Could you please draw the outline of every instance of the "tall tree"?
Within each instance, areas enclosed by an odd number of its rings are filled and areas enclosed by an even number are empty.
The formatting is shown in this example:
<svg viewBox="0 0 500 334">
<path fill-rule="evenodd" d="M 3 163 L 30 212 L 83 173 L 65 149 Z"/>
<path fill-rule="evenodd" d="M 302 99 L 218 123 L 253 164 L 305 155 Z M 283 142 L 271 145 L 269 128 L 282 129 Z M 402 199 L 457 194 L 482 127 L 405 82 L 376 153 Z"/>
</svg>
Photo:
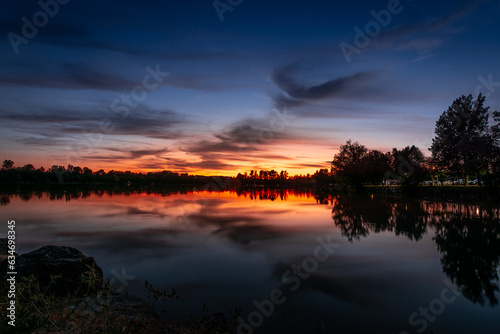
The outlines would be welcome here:
<svg viewBox="0 0 500 334">
<path fill-rule="evenodd" d="M 435 132 L 436 136 L 432 141 L 432 145 L 430 149 L 432 153 L 434 162 L 440 167 L 467 179 L 468 175 L 479 175 L 480 171 L 487 170 L 489 162 L 491 157 L 493 142 L 488 125 L 488 113 L 489 107 L 484 107 L 485 96 L 480 93 L 475 101 L 472 95 L 465 96 L 463 95 L 455 100 L 451 106 L 442 114 L 436 124 Z"/>
<path fill-rule="evenodd" d="M 380 184 L 384 181 L 384 177 L 385 173 L 391 169 L 390 162 L 390 157 L 389 153 L 383 153 L 377 150 L 372 150 L 367 153 L 363 159 L 364 163 L 364 171 L 365 179 L 368 183 L 373 184 Z"/>
<path fill-rule="evenodd" d="M 500 112 L 496 111 L 494 112 L 493 113 L 493 117 L 496 124 L 491 127 L 493 140 L 494 142 L 493 154 L 492 165 L 492 170 L 496 178 L 500 177 Z"/>
<path fill-rule="evenodd" d="M 424 179 L 427 174 L 427 171 L 423 164 L 424 160 L 424 155 L 418 147 L 412 145 L 411 147 L 407 146 L 401 150 L 393 148 L 391 155 L 392 156 L 391 163 L 392 169 L 401 180 L 402 185 L 414 187 L 418 185 Z"/>
<path fill-rule="evenodd" d="M 343 183 L 346 183 L 356 187 L 361 187 L 363 180 L 363 173 L 365 170 L 364 163 L 364 159 L 368 152 L 367 148 L 359 143 L 348 140 L 345 145 L 340 145 L 340 152 L 334 156 L 331 166 L 332 173 L 334 174 L 335 178 Z"/>
<path fill-rule="evenodd" d="M 2 169 L 6 170 L 9 169 L 13 168 L 14 164 L 15 163 L 11 160 L 4 160 L 3 162 Z"/>
</svg>

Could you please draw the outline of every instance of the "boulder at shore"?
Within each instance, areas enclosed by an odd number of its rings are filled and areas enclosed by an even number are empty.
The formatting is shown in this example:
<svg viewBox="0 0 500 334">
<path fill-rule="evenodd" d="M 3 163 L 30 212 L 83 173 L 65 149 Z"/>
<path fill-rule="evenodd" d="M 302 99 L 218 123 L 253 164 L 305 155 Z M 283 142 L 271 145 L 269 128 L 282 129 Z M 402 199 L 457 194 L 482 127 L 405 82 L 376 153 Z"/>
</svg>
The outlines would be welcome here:
<svg viewBox="0 0 500 334">
<path fill-rule="evenodd" d="M 101 290 L 103 283 L 103 272 L 92 257 L 88 257 L 78 250 L 71 247 L 47 245 L 28 253 L 17 256 L 15 267 L 17 273 L 16 278 L 19 282 L 23 278 L 27 278 L 33 275 L 40 287 L 40 291 L 45 291 L 50 294 L 54 293 L 59 296 L 81 296 L 94 294 Z M 3 261 L 0 265 L 3 276 L 7 274 L 7 261 Z M 57 277 L 53 282 L 52 277 Z M 1 280 L 5 283 L 5 277 Z"/>
</svg>

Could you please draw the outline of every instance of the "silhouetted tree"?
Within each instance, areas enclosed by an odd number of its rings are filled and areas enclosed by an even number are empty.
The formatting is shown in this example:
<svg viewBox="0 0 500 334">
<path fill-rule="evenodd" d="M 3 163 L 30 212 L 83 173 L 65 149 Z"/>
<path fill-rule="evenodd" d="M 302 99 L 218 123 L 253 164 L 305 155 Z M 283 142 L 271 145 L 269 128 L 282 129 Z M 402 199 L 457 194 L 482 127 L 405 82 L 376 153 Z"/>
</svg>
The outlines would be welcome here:
<svg viewBox="0 0 500 334">
<path fill-rule="evenodd" d="M 30 172 L 35 171 L 35 169 L 33 165 L 31 164 L 27 164 L 23 166 L 22 169 L 24 171 Z"/>
<path fill-rule="evenodd" d="M 377 150 L 372 150 L 365 155 L 363 159 L 364 166 L 363 168 L 364 178 L 367 183 L 374 184 L 381 184 L 384 180 L 384 176 L 387 171 L 390 170 L 390 155 L 387 153 L 383 153 Z"/>
<path fill-rule="evenodd" d="M 315 172 L 315 174 L 313 174 L 313 178 L 315 179 L 317 185 L 324 185 L 328 186 L 330 181 L 330 175 L 328 171 L 328 169 L 320 169 Z"/>
<path fill-rule="evenodd" d="M 418 147 L 412 145 L 411 147 L 407 146 L 401 150 L 393 148 L 391 155 L 392 156 L 391 163 L 392 170 L 401 180 L 401 184 L 406 187 L 414 187 L 418 186 L 420 182 L 424 180 L 427 175 L 427 171 L 423 164 L 424 160 L 424 155 Z"/>
<path fill-rule="evenodd" d="M 13 168 L 14 164 L 15 163 L 11 160 L 4 160 L 3 162 L 2 169 L 5 170 Z"/>
<path fill-rule="evenodd" d="M 492 167 L 493 174 L 498 178 L 500 178 L 500 112 L 496 111 L 493 114 L 493 118 L 496 123 L 496 124 L 491 127 L 494 144 L 493 152 Z"/>
<path fill-rule="evenodd" d="M 335 155 L 331 164 L 331 169 L 336 181 L 345 185 L 350 185 L 356 188 L 361 187 L 363 182 L 363 174 L 365 170 L 364 159 L 368 152 L 367 148 L 359 143 L 348 140 L 345 145 L 340 145 L 340 152 Z"/>
<path fill-rule="evenodd" d="M 492 151 L 493 143 L 488 124 L 488 113 L 489 107 L 484 107 L 485 96 L 480 93 L 475 101 L 472 95 L 466 96 L 463 95 L 454 101 L 452 105 L 442 114 L 436 124 L 435 133 L 430 150 L 432 151 L 434 161 L 438 166 L 451 172 L 457 175 L 461 175 L 466 181 L 469 174 L 475 174 L 479 176 L 480 171 L 486 170 L 490 160 Z"/>
<path fill-rule="evenodd" d="M 349 185 L 355 188 L 360 188 L 364 183 L 373 184 L 381 184 L 384 179 L 384 175 L 391 170 L 390 159 L 390 154 L 374 150 L 369 151 L 365 146 L 361 145 L 357 142 L 352 143 L 349 139 L 344 146 L 342 145 L 338 154 L 334 156 L 332 163 L 332 172 L 334 181 L 342 186 Z"/>
</svg>

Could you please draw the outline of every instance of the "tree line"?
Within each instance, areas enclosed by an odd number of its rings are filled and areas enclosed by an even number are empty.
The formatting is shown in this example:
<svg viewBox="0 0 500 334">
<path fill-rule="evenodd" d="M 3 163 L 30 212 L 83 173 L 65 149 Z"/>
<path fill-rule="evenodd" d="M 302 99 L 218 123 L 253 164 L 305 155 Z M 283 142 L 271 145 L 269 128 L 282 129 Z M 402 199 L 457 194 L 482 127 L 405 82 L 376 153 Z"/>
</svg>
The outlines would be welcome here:
<svg viewBox="0 0 500 334">
<path fill-rule="evenodd" d="M 397 183 L 407 187 L 415 187 L 425 180 L 444 179 L 452 179 L 460 184 L 469 185 L 469 178 L 476 178 L 478 183 L 493 186 L 500 186 L 500 113 L 496 111 L 492 112 L 493 125 L 489 125 L 489 107 L 484 106 L 485 96 L 479 94 L 476 100 L 472 95 L 458 97 L 449 108 L 443 112 L 436 124 L 435 131 L 435 136 L 432 140 L 432 145 L 429 149 L 432 153 L 432 157 L 426 158 L 420 149 L 414 146 L 407 146 L 402 149 L 393 148 L 392 151 L 383 153 L 377 150 L 369 150 L 365 146 L 350 140 L 340 147 L 340 152 L 333 157 L 330 171 L 322 169 L 319 176 L 323 184 L 327 182 L 336 186 L 358 188 L 368 184 L 382 184 Z"/>
<path fill-rule="evenodd" d="M 405 187 L 414 187 L 426 180 L 453 178 L 466 185 L 471 177 L 476 178 L 481 183 L 491 186 L 500 186 L 500 113 L 495 111 L 491 114 L 495 124 L 489 125 L 489 107 L 484 106 L 485 96 L 480 94 L 475 100 L 472 95 L 458 97 L 436 122 L 435 133 L 430 149 L 433 157 L 425 157 L 420 148 L 413 145 L 400 149 L 394 148 L 388 152 L 370 150 L 365 146 L 351 140 L 340 146 L 340 152 L 333 157 L 330 170 L 321 169 L 312 174 L 290 176 L 287 171 L 266 170 L 252 170 L 243 174 L 239 173 L 235 178 L 222 178 L 219 188 L 233 188 L 278 187 L 276 188 L 314 186 L 314 182 L 321 187 L 339 187 L 360 188 L 366 185 L 399 184 Z M 168 171 L 141 173 L 111 170 L 106 172 L 102 169 L 95 171 L 87 167 L 55 165 L 46 170 L 42 167 L 37 169 L 31 164 L 27 164 L 22 167 L 14 167 L 13 160 L 4 160 L 0 173 L 0 184 L 83 184 L 96 183 L 119 184 L 160 184 L 199 187 L 213 183 L 212 178 Z"/>
<path fill-rule="evenodd" d="M 54 165 L 46 170 L 43 166 L 37 169 L 31 164 L 27 164 L 21 167 L 14 167 L 14 162 L 11 160 L 4 160 L 0 173 L 0 184 L 9 185 L 49 185 L 53 184 L 76 185 L 95 184 L 130 185 L 160 185 L 179 186 L 202 187 L 213 182 L 212 177 L 195 175 L 189 175 L 186 173 L 178 173 L 164 170 L 159 172 L 140 173 L 129 171 L 119 171 L 111 170 L 106 172 L 102 169 L 95 171 L 87 167 Z M 220 184 L 227 184 L 227 178 L 220 178 Z"/>
<path fill-rule="evenodd" d="M 271 170 L 251 170 L 250 172 L 240 173 L 236 176 L 236 180 L 237 188 L 248 189 L 260 187 L 275 188 L 284 188 L 293 187 L 297 188 L 314 186 L 314 178 L 310 174 L 302 175 L 303 174 L 290 176 L 287 170 L 277 171 L 273 169 Z"/>
</svg>

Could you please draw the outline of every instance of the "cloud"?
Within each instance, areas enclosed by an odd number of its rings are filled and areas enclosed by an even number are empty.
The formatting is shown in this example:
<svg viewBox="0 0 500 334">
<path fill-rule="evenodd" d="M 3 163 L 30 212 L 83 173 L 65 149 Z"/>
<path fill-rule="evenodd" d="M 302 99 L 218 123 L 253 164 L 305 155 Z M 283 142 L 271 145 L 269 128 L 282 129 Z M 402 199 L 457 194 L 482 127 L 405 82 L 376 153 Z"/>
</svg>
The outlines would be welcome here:
<svg viewBox="0 0 500 334">
<path fill-rule="evenodd" d="M 445 40 L 443 36 L 456 34 L 463 31 L 464 27 L 460 28 L 452 28 L 453 25 L 473 12 L 479 4 L 487 2 L 483 0 L 466 2 L 451 12 L 440 17 L 416 23 L 398 26 L 383 33 L 374 39 L 371 47 L 380 48 L 390 48 L 397 51 L 403 51 L 414 50 L 421 54 L 426 54 L 439 47 L 443 44 Z"/>
<path fill-rule="evenodd" d="M 384 281 L 366 277 L 351 277 L 316 274 L 312 274 L 306 282 L 308 286 L 327 295 L 334 299 L 343 301 L 343 302 L 356 305 L 366 309 L 379 310 L 388 308 L 387 302 L 384 296 L 380 291 L 385 291 L 389 290 L 391 283 Z M 366 287 L 369 286 L 369 289 L 363 288 L 362 287 Z"/>
<path fill-rule="evenodd" d="M 155 156 L 160 155 L 167 152 L 169 150 L 165 148 L 166 149 L 161 149 L 153 150 L 155 149 L 143 150 L 136 150 L 130 151 L 131 157 L 135 159 L 140 158 L 144 156 L 153 155 Z"/>
<path fill-rule="evenodd" d="M 239 77 L 235 79 L 235 74 L 232 72 L 223 74 L 219 73 L 221 70 L 220 68 L 216 74 L 207 73 L 187 74 L 172 74 L 169 79 L 166 85 L 177 88 L 212 92 L 234 90 L 240 90 L 242 89 L 260 87 L 260 81 L 256 82 L 257 83 L 248 82 L 248 77 L 244 75 L 251 75 L 251 73 L 238 73 Z M 199 70 L 203 72 L 213 71 L 213 66 L 208 66 L 205 68 Z M 206 59 L 200 59 L 200 61 L 209 60 L 208 58 Z"/>
<path fill-rule="evenodd" d="M 480 4 L 488 2 L 488 0 L 477 0 L 465 2 L 460 6 L 452 12 L 441 17 L 437 19 L 431 20 L 424 24 L 423 23 L 423 27 L 428 31 L 433 31 L 440 30 L 446 28 L 450 26 L 462 18 L 472 13 Z"/>
<path fill-rule="evenodd" d="M 348 76 L 341 77 L 323 82 L 319 84 L 308 86 L 300 82 L 295 78 L 297 73 L 301 70 L 300 64 L 294 64 L 276 69 L 272 73 L 271 78 L 278 88 L 280 88 L 283 92 L 274 97 L 274 101 L 275 107 L 279 110 L 294 108 L 309 102 L 325 99 L 337 98 L 338 99 L 352 99 L 350 98 L 362 99 L 366 96 L 371 96 L 376 90 L 371 86 L 379 76 L 378 72 L 361 72 Z"/>
<path fill-rule="evenodd" d="M 112 91 L 130 90 L 142 82 L 142 78 L 135 80 L 130 79 L 109 69 L 98 69 L 97 67 L 82 63 L 64 63 L 54 68 L 49 70 L 45 68 L 35 68 L 36 73 L 23 71 L 25 74 L 16 73 L 16 76 L 0 76 L 0 85 L 17 86 L 36 87 L 66 89 L 96 89 Z"/>
<path fill-rule="evenodd" d="M 437 38 L 431 38 L 427 39 L 417 38 L 419 39 L 415 39 L 405 42 L 401 43 L 395 50 L 400 51 L 415 50 L 421 52 L 426 52 L 430 50 L 435 49 L 442 45 L 443 43 L 443 39 Z"/>
<path fill-rule="evenodd" d="M 327 162 L 319 163 L 294 163 L 289 166 L 289 168 L 317 168 L 315 169 L 325 168 L 331 165 L 331 161 Z"/>
<path fill-rule="evenodd" d="M 198 225 L 202 227 L 211 226 L 216 228 L 213 233 L 227 238 L 238 244 L 244 245 L 248 245 L 257 240 L 278 239 L 297 232 L 292 229 L 282 229 L 265 224 L 259 224 L 262 220 L 260 216 L 256 216 L 253 212 L 239 208 L 224 208 L 224 210 L 216 210 L 221 205 L 218 203 L 209 203 L 203 206 L 200 212 L 187 216 L 190 222 Z M 267 217 L 283 214 L 284 210 L 267 210 L 265 213 Z"/>
<path fill-rule="evenodd" d="M 213 134 L 214 139 L 204 139 L 185 146 L 182 150 L 191 153 L 201 154 L 216 153 L 233 153 L 258 152 L 264 150 L 263 147 L 278 140 L 285 140 L 291 136 L 283 131 L 271 130 L 271 118 L 247 118 L 232 124 L 226 129 Z"/>
<path fill-rule="evenodd" d="M 70 141 L 76 137 L 84 137 L 85 133 L 96 136 L 101 135 L 100 122 L 104 119 L 109 119 L 113 129 L 105 134 L 112 135 L 132 135 L 158 139 L 165 139 L 180 138 L 181 132 L 177 126 L 186 122 L 185 118 L 173 110 L 159 110 L 140 105 L 130 110 L 129 114 L 125 117 L 113 113 L 109 106 L 100 105 L 95 107 L 76 108 L 70 107 L 66 108 L 58 107 L 47 108 L 35 107 L 29 107 L 29 111 L 14 113 L 15 112 L 0 111 L 0 119 L 7 123 L 15 123 L 17 128 L 30 133 L 33 138 L 40 136 L 55 138 L 64 137 L 66 141 Z M 35 144 L 34 140 L 23 139 L 24 144 Z"/>
<path fill-rule="evenodd" d="M 139 159 L 145 156 L 152 156 L 161 158 L 161 155 L 166 153 L 170 150 L 168 148 L 156 149 L 131 150 L 121 149 L 110 147 L 106 147 L 108 148 L 103 148 L 106 150 L 125 153 L 121 155 L 99 155 L 83 156 L 83 158 L 88 159 L 109 160 L 114 161 L 118 161 L 126 159 Z"/>
<path fill-rule="evenodd" d="M 198 172 L 204 169 L 209 170 L 232 171 L 238 166 L 227 162 L 226 163 L 224 159 L 210 158 L 192 159 L 191 161 L 187 161 L 186 159 L 182 159 L 169 157 L 163 157 L 162 159 L 149 162 L 142 162 L 138 163 L 137 168 L 144 169 L 152 169 L 163 170 L 168 169 L 181 170 L 184 172 L 188 172 L 193 171 Z"/>
<path fill-rule="evenodd" d="M 25 145 L 42 146 L 46 147 L 51 146 L 63 145 L 65 143 L 62 141 L 57 140 L 41 137 L 43 138 L 38 138 L 31 136 L 31 137 L 20 139 L 15 141 Z"/>
</svg>

